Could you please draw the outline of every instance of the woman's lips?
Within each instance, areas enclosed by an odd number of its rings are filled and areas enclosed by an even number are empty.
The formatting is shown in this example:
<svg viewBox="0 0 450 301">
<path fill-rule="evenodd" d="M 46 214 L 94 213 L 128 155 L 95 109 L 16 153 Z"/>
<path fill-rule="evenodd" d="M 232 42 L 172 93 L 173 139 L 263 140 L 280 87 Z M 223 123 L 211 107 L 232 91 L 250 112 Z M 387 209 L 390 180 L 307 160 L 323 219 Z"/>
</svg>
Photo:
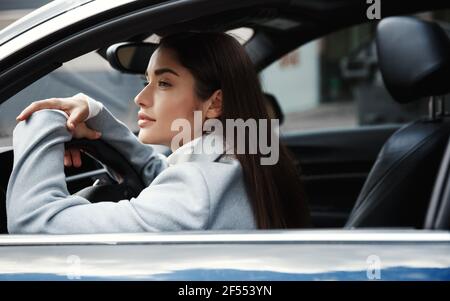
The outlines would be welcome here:
<svg viewBox="0 0 450 301">
<path fill-rule="evenodd" d="M 146 127 L 152 124 L 153 122 L 154 124 L 154 120 L 143 119 L 139 119 L 138 122 L 138 126 L 142 128 L 145 127 Z"/>
<path fill-rule="evenodd" d="M 138 124 L 140 128 L 145 127 L 155 122 L 156 120 L 150 117 L 142 112 L 139 112 L 138 115 Z"/>
</svg>

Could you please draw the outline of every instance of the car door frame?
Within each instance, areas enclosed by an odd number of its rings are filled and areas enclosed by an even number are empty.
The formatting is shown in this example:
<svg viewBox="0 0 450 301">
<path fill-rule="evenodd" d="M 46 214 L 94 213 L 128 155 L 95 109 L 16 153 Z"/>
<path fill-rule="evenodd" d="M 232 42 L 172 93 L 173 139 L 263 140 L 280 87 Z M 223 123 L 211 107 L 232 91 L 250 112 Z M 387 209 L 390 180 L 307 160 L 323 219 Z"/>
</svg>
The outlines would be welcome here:
<svg viewBox="0 0 450 301">
<path fill-rule="evenodd" d="M 0 235 L 0 280 L 450 280 L 450 231 L 388 230 L 257 230 L 253 231 L 219 231 L 163 233 L 71 235 Z"/>
</svg>

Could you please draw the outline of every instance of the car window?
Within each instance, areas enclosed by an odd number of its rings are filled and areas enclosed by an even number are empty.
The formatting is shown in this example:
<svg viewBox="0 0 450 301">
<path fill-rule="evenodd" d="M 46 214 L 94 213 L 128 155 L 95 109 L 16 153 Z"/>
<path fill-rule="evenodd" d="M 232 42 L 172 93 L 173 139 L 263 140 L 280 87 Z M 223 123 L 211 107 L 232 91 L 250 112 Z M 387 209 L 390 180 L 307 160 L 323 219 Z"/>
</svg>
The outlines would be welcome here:
<svg viewBox="0 0 450 301">
<path fill-rule="evenodd" d="M 427 114 L 427 102 L 418 102 L 401 105 L 395 102 L 385 88 L 378 66 L 374 40 L 376 23 L 367 23 L 332 33 L 324 37 L 311 42 L 292 51 L 266 68 L 261 73 L 261 81 L 265 91 L 275 96 L 285 116 L 285 120 L 280 129 L 283 132 L 311 130 L 329 128 L 357 127 L 367 125 L 404 123 L 418 118 Z M 415 16 L 425 19 L 436 21 L 450 33 L 450 9 L 424 13 Z"/>
<path fill-rule="evenodd" d="M 81 92 L 85 93 L 104 104 L 114 115 L 128 126 L 132 131 L 137 131 L 137 114 L 138 108 L 134 102 L 134 97 L 143 87 L 143 81 L 141 77 L 137 75 L 124 74 L 112 68 L 107 61 L 96 52 L 91 52 L 70 61 L 66 63 L 61 67 L 38 80 L 21 91 L 0 105 L 0 147 L 12 145 L 12 132 L 16 124 L 15 117 L 29 104 L 34 101 L 54 97 L 68 97 Z"/>
</svg>

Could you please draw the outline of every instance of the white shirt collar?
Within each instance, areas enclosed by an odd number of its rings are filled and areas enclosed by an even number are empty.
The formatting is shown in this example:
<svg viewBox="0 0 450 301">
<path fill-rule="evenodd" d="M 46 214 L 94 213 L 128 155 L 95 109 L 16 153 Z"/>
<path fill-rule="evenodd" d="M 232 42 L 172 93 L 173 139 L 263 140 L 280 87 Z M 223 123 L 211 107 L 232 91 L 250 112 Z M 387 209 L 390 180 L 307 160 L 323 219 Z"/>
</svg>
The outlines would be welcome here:
<svg viewBox="0 0 450 301">
<path fill-rule="evenodd" d="M 228 152 L 231 152 L 232 148 L 228 144 L 224 147 L 224 141 L 223 136 L 214 132 L 210 133 L 206 133 L 201 136 L 194 139 L 183 145 L 167 157 L 168 166 L 184 162 L 196 162 L 200 161 L 213 162 L 215 161 L 224 154 Z"/>
</svg>

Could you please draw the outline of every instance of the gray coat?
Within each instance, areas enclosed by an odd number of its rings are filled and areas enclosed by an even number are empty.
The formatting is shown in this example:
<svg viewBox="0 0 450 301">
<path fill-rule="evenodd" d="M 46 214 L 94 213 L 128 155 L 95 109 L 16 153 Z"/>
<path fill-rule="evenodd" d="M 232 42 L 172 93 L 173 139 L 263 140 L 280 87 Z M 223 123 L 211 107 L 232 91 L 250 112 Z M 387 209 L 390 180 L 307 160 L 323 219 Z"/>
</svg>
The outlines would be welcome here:
<svg viewBox="0 0 450 301">
<path fill-rule="evenodd" d="M 102 133 L 102 139 L 121 153 L 140 174 L 148 187 L 141 192 L 138 197 L 118 202 L 91 203 L 85 198 L 75 195 L 70 195 L 66 186 L 63 161 L 64 143 L 71 140 L 71 135 L 66 128 L 66 116 L 54 110 L 45 110 L 34 113 L 27 121 L 18 123 L 13 133 L 14 165 L 7 189 L 7 204 L 8 232 L 13 233 L 51 233 L 56 234 L 195 230 L 212 229 L 252 229 L 256 227 L 251 207 L 245 190 L 241 164 L 235 159 L 227 158 L 218 154 L 186 155 L 180 151 L 207 139 L 197 139 L 177 150 L 168 158 L 156 153 L 151 146 L 140 143 L 131 131 L 105 108 L 98 115 L 87 121 L 88 126 Z"/>
</svg>

